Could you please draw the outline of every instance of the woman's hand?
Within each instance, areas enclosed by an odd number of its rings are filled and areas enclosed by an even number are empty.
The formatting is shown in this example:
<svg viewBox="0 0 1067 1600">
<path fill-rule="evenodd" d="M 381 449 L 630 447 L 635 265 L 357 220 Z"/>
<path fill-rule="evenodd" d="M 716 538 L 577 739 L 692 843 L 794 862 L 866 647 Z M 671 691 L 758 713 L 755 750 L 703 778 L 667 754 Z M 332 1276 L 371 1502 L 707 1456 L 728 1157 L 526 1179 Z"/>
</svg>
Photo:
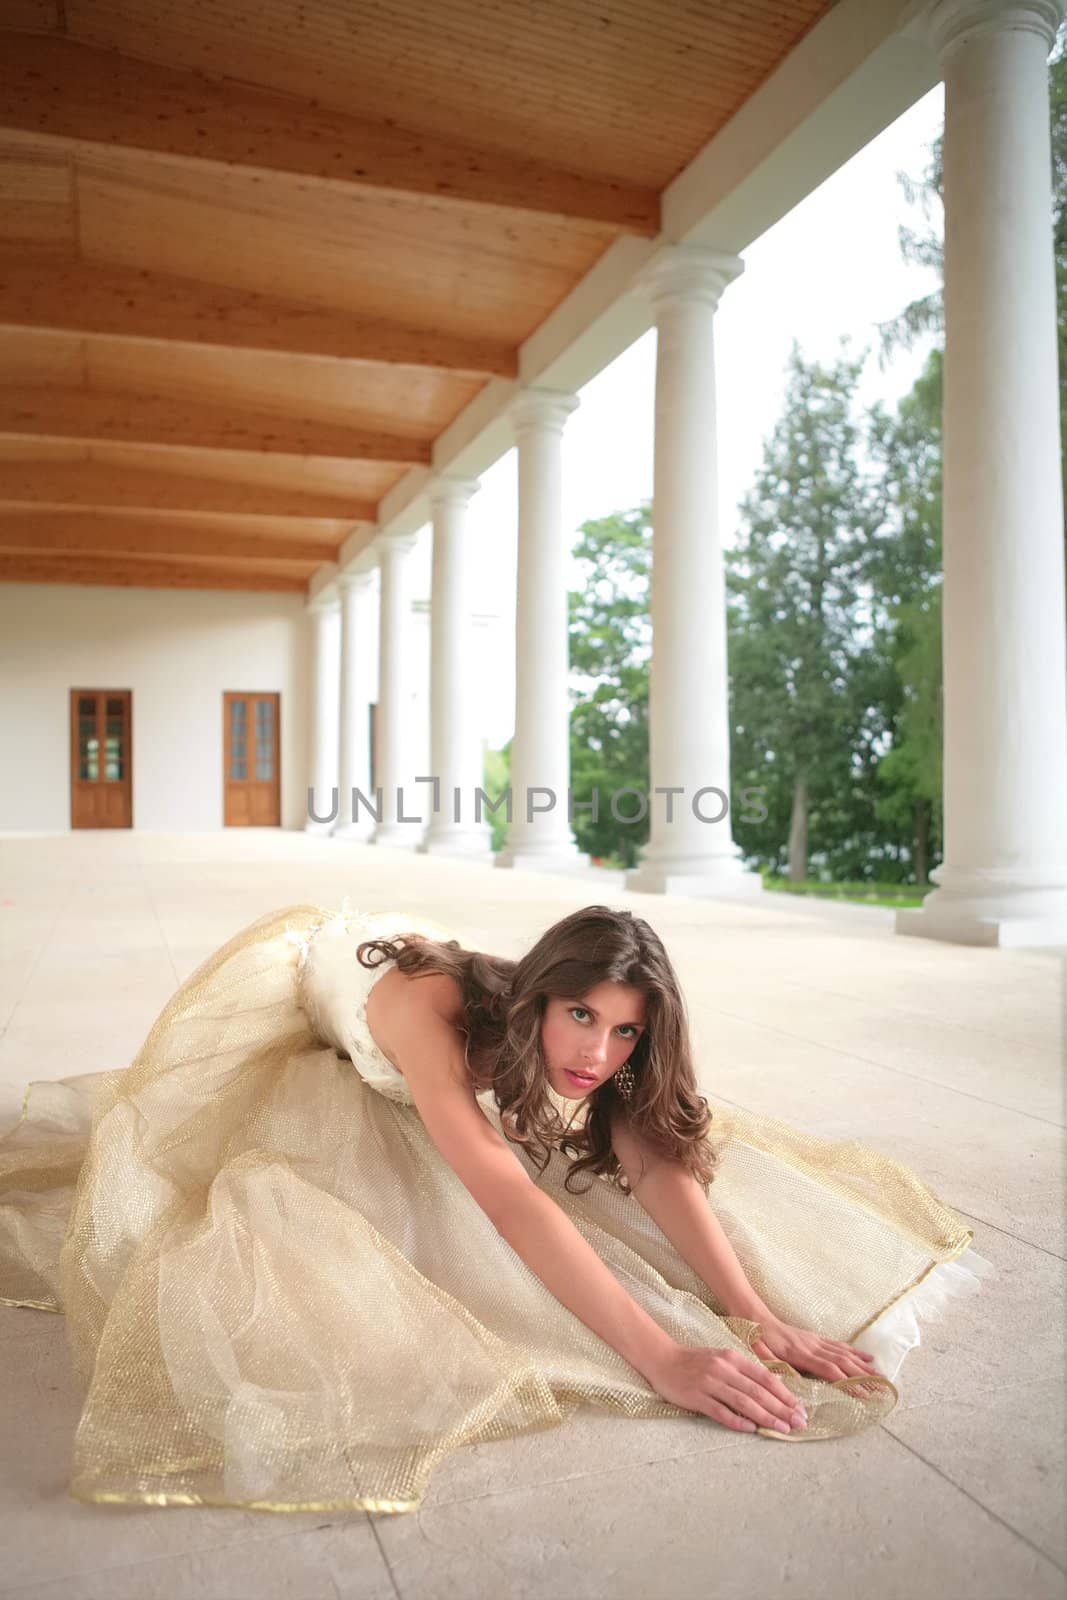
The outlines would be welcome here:
<svg viewBox="0 0 1067 1600">
<path fill-rule="evenodd" d="M 647 1375 L 654 1389 L 664 1398 L 681 1407 L 707 1415 L 737 1431 L 754 1431 L 757 1426 L 769 1427 L 785 1433 L 806 1425 L 806 1410 L 780 1379 L 741 1351 L 674 1345 Z"/>
<path fill-rule="evenodd" d="M 867 1376 L 876 1372 L 873 1357 L 842 1342 L 824 1338 L 816 1334 L 791 1325 L 775 1317 L 761 1316 L 758 1319 L 763 1336 L 752 1344 L 753 1352 L 765 1360 L 776 1359 L 787 1363 L 799 1373 L 806 1373 L 830 1381 L 851 1377 Z"/>
</svg>

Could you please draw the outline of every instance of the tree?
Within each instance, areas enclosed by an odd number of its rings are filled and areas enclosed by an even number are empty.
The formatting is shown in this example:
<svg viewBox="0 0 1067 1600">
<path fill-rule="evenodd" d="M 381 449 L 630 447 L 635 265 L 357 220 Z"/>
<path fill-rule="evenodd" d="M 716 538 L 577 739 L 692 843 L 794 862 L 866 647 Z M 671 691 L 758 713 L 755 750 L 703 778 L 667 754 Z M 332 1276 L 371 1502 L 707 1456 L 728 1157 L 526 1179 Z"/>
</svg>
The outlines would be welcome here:
<svg viewBox="0 0 1067 1600">
<path fill-rule="evenodd" d="M 1061 462 L 1064 502 L 1067 508 L 1067 22 L 1059 30 L 1049 62 L 1050 134 L 1052 167 L 1053 241 L 1056 289 L 1060 398 Z M 878 326 L 880 337 L 879 362 L 882 367 L 897 348 L 911 349 L 919 336 L 931 331 L 944 334 L 944 290 L 940 287 L 908 304 L 896 317 Z M 934 203 L 944 206 L 943 134 L 939 134 L 931 148 L 929 166 L 918 182 L 901 172 L 898 177 L 909 204 L 919 204 L 928 220 Z M 937 231 L 918 233 L 904 226 L 897 230 L 903 259 L 936 268 L 942 281 L 944 264 L 943 239 Z M 1067 522 L 1065 518 L 1065 542 L 1067 546 Z"/>
<path fill-rule="evenodd" d="M 1050 127 L 1052 158 L 1053 233 L 1056 285 L 1060 397 L 1061 453 L 1065 507 L 1067 505 L 1067 24 L 1059 31 L 1050 65 Z"/>
<path fill-rule="evenodd" d="M 753 489 L 741 506 L 748 523 L 737 549 L 727 553 L 732 790 L 761 787 L 766 815 L 761 822 L 746 822 L 747 808 L 735 813 L 736 836 L 747 856 L 800 879 L 815 861 L 830 876 L 861 879 L 913 876 L 923 884 L 942 847 L 941 470 L 942 355 L 938 348 L 892 417 L 879 404 L 868 413 L 865 440 L 851 412 L 862 360 L 807 364 L 795 344 L 790 358 L 786 404 Z M 602 813 L 597 823 L 580 811 L 573 825 L 584 850 L 632 864 L 648 833 L 647 823 L 629 827 L 612 819 L 605 802 L 617 788 L 648 789 L 648 661 L 651 645 L 647 598 L 651 559 L 649 509 L 641 508 L 584 525 L 576 553 L 586 564 L 587 584 L 571 597 L 572 661 L 579 683 L 572 716 L 572 786 L 579 801 L 600 790 Z M 1058 295 L 1061 395 L 1067 388 L 1067 26 L 1050 62 L 1055 248 Z M 943 295 L 938 289 L 881 326 L 881 358 L 943 324 Z M 943 192 L 942 139 L 935 140 L 923 181 L 900 177 L 909 198 L 929 210 Z M 901 228 L 904 257 L 940 268 L 944 257 L 939 236 Z"/>
<path fill-rule="evenodd" d="M 943 697 L 941 664 L 942 352 L 936 348 L 893 423 L 880 414 L 872 430 L 888 484 L 895 485 L 894 559 L 883 564 L 874 589 L 887 600 L 881 626 L 897 680 L 892 746 L 879 763 L 878 779 L 882 792 L 877 814 L 888 827 L 899 830 L 911 823 L 916 882 L 926 883 L 932 859 L 943 847 L 942 779 Z M 1064 500 L 1067 505 L 1067 26 L 1058 35 L 1050 63 L 1050 138 L 1052 159 L 1053 241 L 1056 280 L 1060 387 L 1061 454 Z M 906 305 L 900 315 L 881 326 L 881 365 L 897 347 L 910 348 L 921 334 L 944 329 L 943 290 L 939 289 Z M 931 147 L 929 164 L 920 182 L 898 174 L 908 202 L 921 205 L 928 220 L 934 203 L 943 203 L 943 135 Z M 938 232 L 919 233 L 902 226 L 899 236 L 903 257 L 943 272 L 943 244 Z"/>
<path fill-rule="evenodd" d="M 942 352 L 934 349 L 913 389 L 901 402 L 893 419 L 877 406 L 871 416 L 871 451 L 880 464 L 887 491 L 887 516 L 872 555 L 870 570 L 876 640 L 889 665 L 893 683 L 886 707 L 891 726 L 891 746 L 877 764 L 877 781 L 882 795 L 875 808 L 880 819 L 907 843 L 916 882 L 923 885 L 942 846 L 942 748 L 943 726 L 941 648 L 942 543 Z"/>
<path fill-rule="evenodd" d="M 510 771 L 513 739 L 509 739 L 500 750 L 485 749 L 483 756 L 483 788 L 490 802 L 482 807 L 482 818 L 489 823 L 491 840 L 490 847 L 495 854 L 502 849 L 506 840 L 508 829 L 506 806 L 502 805 L 496 810 L 491 809 L 505 793 L 511 782 Z"/>
<path fill-rule="evenodd" d="M 641 845 L 648 839 L 648 819 L 630 825 L 613 817 L 609 800 L 618 789 L 635 788 L 646 794 L 649 787 L 648 696 L 651 629 L 649 602 L 652 542 L 650 508 L 647 504 L 582 525 L 573 553 L 583 568 L 584 587 L 569 594 L 571 671 L 573 675 L 571 729 L 571 784 L 576 804 L 573 828 L 581 849 L 596 857 L 617 859 L 626 867 L 634 865 Z M 639 809 L 632 797 L 618 802 L 619 815 L 632 815 Z M 577 808 L 597 793 L 598 817 Z"/>
<path fill-rule="evenodd" d="M 862 472 L 859 427 L 853 416 L 855 390 L 866 358 L 842 357 L 829 367 L 804 359 L 794 340 L 787 371 L 787 392 L 782 416 L 766 446 L 756 483 L 741 505 L 744 523 L 736 547 L 725 556 L 730 600 L 731 760 L 734 783 L 765 787 L 766 822 L 735 824 L 742 847 L 777 865 L 786 834 L 788 872 L 793 881 L 807 878 L 809 851 L 853 834 L 859 825 L 869 836 L 874 818 L 861 747 L 879 729 L 865 729 L 869 707 L 868 665 L 862 658 L 870 618 L 863 587 L 873 541 L 883 513 L 876 487 Z"/>
</svg>

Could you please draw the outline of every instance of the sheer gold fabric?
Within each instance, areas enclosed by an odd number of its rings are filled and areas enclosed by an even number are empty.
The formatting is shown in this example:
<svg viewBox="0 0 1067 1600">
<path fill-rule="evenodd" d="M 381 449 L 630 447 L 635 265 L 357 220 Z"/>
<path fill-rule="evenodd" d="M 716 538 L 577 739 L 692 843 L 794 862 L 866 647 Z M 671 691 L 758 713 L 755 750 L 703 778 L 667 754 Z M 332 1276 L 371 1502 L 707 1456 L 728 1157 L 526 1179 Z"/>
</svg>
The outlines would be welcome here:
<svg viewBox="0 0 1067 1600">
<path fill-rule="evenodd" d="M 128 1069 L 30 1085 L 20 1124 L 0 1142 L 0 1299 L 63 1313 L 86 1400 L 74 1443 L 71 1493 L 84 1500 L 245 1506 L 273 1510 L 415 1508 L 437 1463 L 458 1446 L 558 1424 L 582 1402 L 636 1418 L 683 1415 L 553 1297 L 499 1235 L 432 1144 L 414 1108 L 369 1086 L 352 1060 L 321 1038 L 302 999 L 300 959 L 328 915 L 319 906 L 293 906 L 261 918 L 213 954 L 172 997 Z M 850 1340 L 935 1267 L 966 1249 L 972 1234 L 912 1171 L 858 1144 L 825 1141 L 712 1102 L 721 1164 L 709 1197 L 752 1283 L 779 1315 L 829 1337 Z M 748 1350 L 758 1325 L 717 1314 L 712 1297 L 634 1200 L 601 1179 L 581 1197 L 562 1188 L 568 1162 L 556 1155 L 540 1180 L 634 1297 L 682 1343 Z M 898 1391 L 884 1378 L 832 1385 L 775 1364 L 807 1406 L 810 1427 L 790 1436 L 759 1430 L 782 1443 L 858 1433 L 891 1411 Z"/>
</svg>

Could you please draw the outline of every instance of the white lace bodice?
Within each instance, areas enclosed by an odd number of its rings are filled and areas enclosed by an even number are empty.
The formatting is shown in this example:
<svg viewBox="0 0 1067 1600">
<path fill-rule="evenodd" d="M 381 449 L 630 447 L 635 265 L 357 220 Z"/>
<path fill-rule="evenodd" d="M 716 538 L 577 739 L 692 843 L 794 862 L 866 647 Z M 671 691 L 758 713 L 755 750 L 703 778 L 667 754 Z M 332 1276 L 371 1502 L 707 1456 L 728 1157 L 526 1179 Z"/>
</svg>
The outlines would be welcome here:
<svg viewBox="0 0 1067 1600">
<path fill-rule="evenodd" d="M 301 1000 L 315 1033 L 327 1043 L 348 1056 L 367 1084 L 390 1100 L 412 1105 L 412 1095 L 402 1074 L 377 1046 L 367 1022 L 365 1005 L 377 980 L 396 963 L 390 958 L 371 968 L 363 966 L 356 957 L 357 946 L 366 939 L 392 937 L 400 933 L 417 932 L 442 940 L 455 937 L 448 929 L 423 917 L 408 913 L 351 911 L 347 906 L 339 912 L 325 912 L 321 923 L 305 939 L 292 935 L 300 947 L 298 966 Z"/>
</svg>

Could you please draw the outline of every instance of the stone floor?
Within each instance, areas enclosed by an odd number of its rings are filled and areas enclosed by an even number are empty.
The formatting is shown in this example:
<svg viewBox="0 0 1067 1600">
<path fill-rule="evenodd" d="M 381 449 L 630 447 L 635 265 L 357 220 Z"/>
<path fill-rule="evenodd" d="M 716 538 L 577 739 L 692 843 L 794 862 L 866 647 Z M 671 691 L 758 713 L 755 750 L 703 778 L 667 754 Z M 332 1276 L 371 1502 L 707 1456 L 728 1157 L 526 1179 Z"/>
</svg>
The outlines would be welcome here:
<svg viewBox="0 0 1067 1600">
<path fill-rule="evenodd" d="M 893 936 L 890 913 L 850 907 L 802 907 L 775 896 L 753 904 L 628 895 L 612 874 L 579 881 L 495 870 L 287 833 L 236 830 L 214 836 L 95 833 L 0 838 L 0 1118 L 14 1121 L 25 1081 L 120 1065 L 132 1056 L 167 997 L 207 953 L 265 910 L 296 903 L 420 909 L 450 924 L 466 942 L 512 954 L 567 909 L 596 900 L 639 908 L 663 935 L 687 990 L 704 1089 L 716 1099 L 779 1115 L 821 1134 L 854 1137 L 907 1161 L 974 1226 L 976 1247 L 1000 1269 L 977 1297 L 958 1301 L 903 1366 L 900 1403 L 882 1427 L 854 1438 L 779 1449 L 698 1418 L 636 1422 L 585 1412 L 557 1431 L 470 1449 L 444 1464 L 420 1513 L 394 1517 L 86 1507 L 66 1494 L 70 1442 L 80 1409 L 58 1316 L 1 1306 L 0 1594 L 43 1600 L 579 1600 L 927 1600 L 1042 1600 L 1067 1594 L 1064 1506 L 1064 951 L 988 951 Z"/>
</svg>

